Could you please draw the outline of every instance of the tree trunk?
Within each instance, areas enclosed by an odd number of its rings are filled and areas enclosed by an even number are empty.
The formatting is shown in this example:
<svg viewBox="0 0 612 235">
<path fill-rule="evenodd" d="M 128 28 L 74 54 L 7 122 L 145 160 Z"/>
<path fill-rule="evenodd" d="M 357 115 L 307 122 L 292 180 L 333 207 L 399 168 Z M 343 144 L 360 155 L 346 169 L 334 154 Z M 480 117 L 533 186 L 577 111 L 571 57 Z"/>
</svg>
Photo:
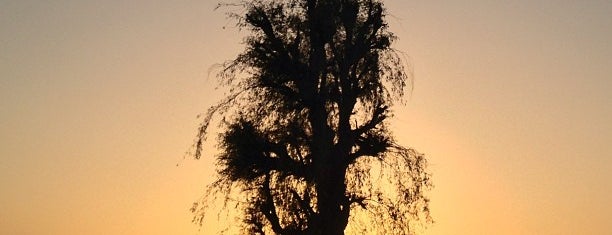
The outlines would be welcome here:
<svg viewBox="0 0 612 235">
<path fill-rule="evenodd" d="M 317 206 L 319 210 L 318 220 L 321 221 L 319 222 L 316 235 L 343 235 L 348 221 L 348 209 L 345 205 L 346 198 L 345 194 L 346 186 L 344 183 L 344 175 L 345 171 L 341 170 L 335 164 L 329 164 L 331 165 L 324 166 L 321 172 L 326 177 L 320 177 L 319 179 L 317 190 Z"/>
</svg>

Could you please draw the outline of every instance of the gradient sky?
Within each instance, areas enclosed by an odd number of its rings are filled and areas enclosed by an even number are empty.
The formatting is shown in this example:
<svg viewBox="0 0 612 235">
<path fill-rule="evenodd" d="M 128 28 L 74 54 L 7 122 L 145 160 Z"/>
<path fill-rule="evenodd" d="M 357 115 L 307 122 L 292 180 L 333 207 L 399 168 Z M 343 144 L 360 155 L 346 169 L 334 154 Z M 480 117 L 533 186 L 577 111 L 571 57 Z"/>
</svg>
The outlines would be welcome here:
<svg viewBox="0 0 612 235">
<path fill-rule="evenodd" d="M 210 159 L 194 160 L 184 157 L 192 142 L 198 122 L 196 116 L 223 95 L 214 89 L 214 77 L 207 75 L 214 64 L 230 59 L 240 51 L 242 35 L 220 11 L 213 11 L 217 1 L 121 1 L 59 0 L 55 1 L 5 0 L 0 2 L 0 234 L 49 234 L 54 235 L 101 234 L 206 234 L 190 223 L 191 215 L 188 210 L 210 180 L 213 168 Z M 399 38 L 394 47 L 405 52 L 414 72 L 415 86 L 405 105 L 394 107 L 393 132 L 401 142 L 427 154 L 435 186 L 431 193 L 433 217 L 437 222 L 422 234 L 606 234 L 612 231 L 612 146 L 612 1 L 583 1 L 405 1 L 387 1 L 389 25 Z"/>
</svg>

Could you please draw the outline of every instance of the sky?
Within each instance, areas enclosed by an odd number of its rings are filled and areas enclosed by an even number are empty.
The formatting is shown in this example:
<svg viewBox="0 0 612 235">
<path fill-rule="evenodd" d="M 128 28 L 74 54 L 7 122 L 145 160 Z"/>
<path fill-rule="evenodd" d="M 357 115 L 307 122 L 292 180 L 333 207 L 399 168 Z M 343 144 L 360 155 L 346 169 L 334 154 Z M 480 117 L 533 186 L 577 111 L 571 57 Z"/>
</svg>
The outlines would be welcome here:
<svg viewBox="0 0 612 235">
<path fill-rule="evenodd" d="M 244 35 L 221 11 L 214 11 L 217 1 L 123 1 L 59 0 L 55 1 L 3 0 L 0 7 L 0 234 L 152 234 L 207 234 L 222 222 L 209 221 L 203 230 L 191 223 L 190 206 L 203 194 L 205 185 L 213 176 L 212 157 L 196 160 L 184 156 L 194 141 L 199 115 L 223 95 L 216 87 L 211 70 L 216 64 L 233 58 L 242 48 L 241 40 Z M 399 37 L 393 46 L 404 53 L 414 75 L 414 89 L 406 98 L 406 104 L 394 106 L 393 133 L 400 142 L 427 155 L 435 186 L 430 193 L 433 224 L 420 234 L 605 234 L 612 230 L 608 220 L 612 215 L 612 116 L 612 1 L 483 1 L 409 1 L 386 1 L 390 29 Z M 207 147 L 210 157 L 216 152 L 212 141 Z"/>
</svg>

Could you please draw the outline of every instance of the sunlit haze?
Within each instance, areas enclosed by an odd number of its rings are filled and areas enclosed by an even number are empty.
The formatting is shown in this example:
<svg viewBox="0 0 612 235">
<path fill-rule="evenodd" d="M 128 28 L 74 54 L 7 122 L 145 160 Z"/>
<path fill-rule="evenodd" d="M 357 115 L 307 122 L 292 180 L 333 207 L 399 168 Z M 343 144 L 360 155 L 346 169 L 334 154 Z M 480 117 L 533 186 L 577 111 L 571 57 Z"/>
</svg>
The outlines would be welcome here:
<svg viewBox="0 0 612 235">
<path fill-rule="evenodd" d="M 89 1 L 59 0 L 55 1 L 3 0 L 0 7 L 0 234 L 98 235 L 117 234 L 209 234 L 226 223 L 211 218 L 204 229 L 192 224 L 189 209 L 202 194 L 213 173 L 214 142 L 207 144 L 207 156 L 200 161 L 185 157 L 195 136 L 200 114 L 224 94 L 216 88 L 214 73 L 215 64 L 231 59 L 241 50 L 244 31 L 239 31 L 221 10 L 213 11 L 218 1 Z M 404 104 L 394 106 L 393 133 L 400 142 L 426 154 L 435 187 L 430 193 L 433 223 L 419 234 L 432 235 L 461 234 L 609 234 L 612 228 L 608 220 L 612 215 L 612 65 L 612 1 L 412 1 L 386 1 L 388 23 L 398 39 L 393 46 L 404 53 L 414 75 L 414 85 Z"/>
</svg>

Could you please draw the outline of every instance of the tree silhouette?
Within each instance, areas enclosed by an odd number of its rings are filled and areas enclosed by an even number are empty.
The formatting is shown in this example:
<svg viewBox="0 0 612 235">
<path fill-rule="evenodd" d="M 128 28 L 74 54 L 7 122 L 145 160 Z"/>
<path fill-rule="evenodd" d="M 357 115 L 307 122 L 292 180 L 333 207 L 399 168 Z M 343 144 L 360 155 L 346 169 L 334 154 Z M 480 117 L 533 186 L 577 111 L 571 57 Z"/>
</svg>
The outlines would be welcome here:
<svg viewBox="0 0 612 235">
<path fill-rule="evenodd" d="M 219 75 L 221 84 L 230 88 L 229 95 L 208 110 L 199 129 L 194 154 L 199 159 L 208 128 L 214 116 L 221 116 L 223 133 L 218 137 L 221 154 L 217 157 L 218 179 L 210 185 L 203 200 L 193 205 L 194 221 L 201 224 L 210 202 L 215 198 L 223 200 L 226 209 L 237 208 L 243 223 L 242 232 L 246 234 L 311 234 L 328 235 L 343 234 L 348 225 L 354 231 L 387 234 L 412 234 L 413 225 L 429 220 L 428 200 L 423 193 L 431 186 L 424 156 L 409 148 L 402 147 L 394 140 L 386 123 L 390 115 L 390 106 L 402 99 L 409 76 L 400 60 L 399 53 L 389 47 L 395 38 L 388 30 L 383 4 L 376 0 L 255 0 L 231 4 L 242 9 L 242 13 L 231 13 L 239 27 L 250 32 L 245 41 L 246 49 L 234 60 L 224 64 Z"/>
</svg>

